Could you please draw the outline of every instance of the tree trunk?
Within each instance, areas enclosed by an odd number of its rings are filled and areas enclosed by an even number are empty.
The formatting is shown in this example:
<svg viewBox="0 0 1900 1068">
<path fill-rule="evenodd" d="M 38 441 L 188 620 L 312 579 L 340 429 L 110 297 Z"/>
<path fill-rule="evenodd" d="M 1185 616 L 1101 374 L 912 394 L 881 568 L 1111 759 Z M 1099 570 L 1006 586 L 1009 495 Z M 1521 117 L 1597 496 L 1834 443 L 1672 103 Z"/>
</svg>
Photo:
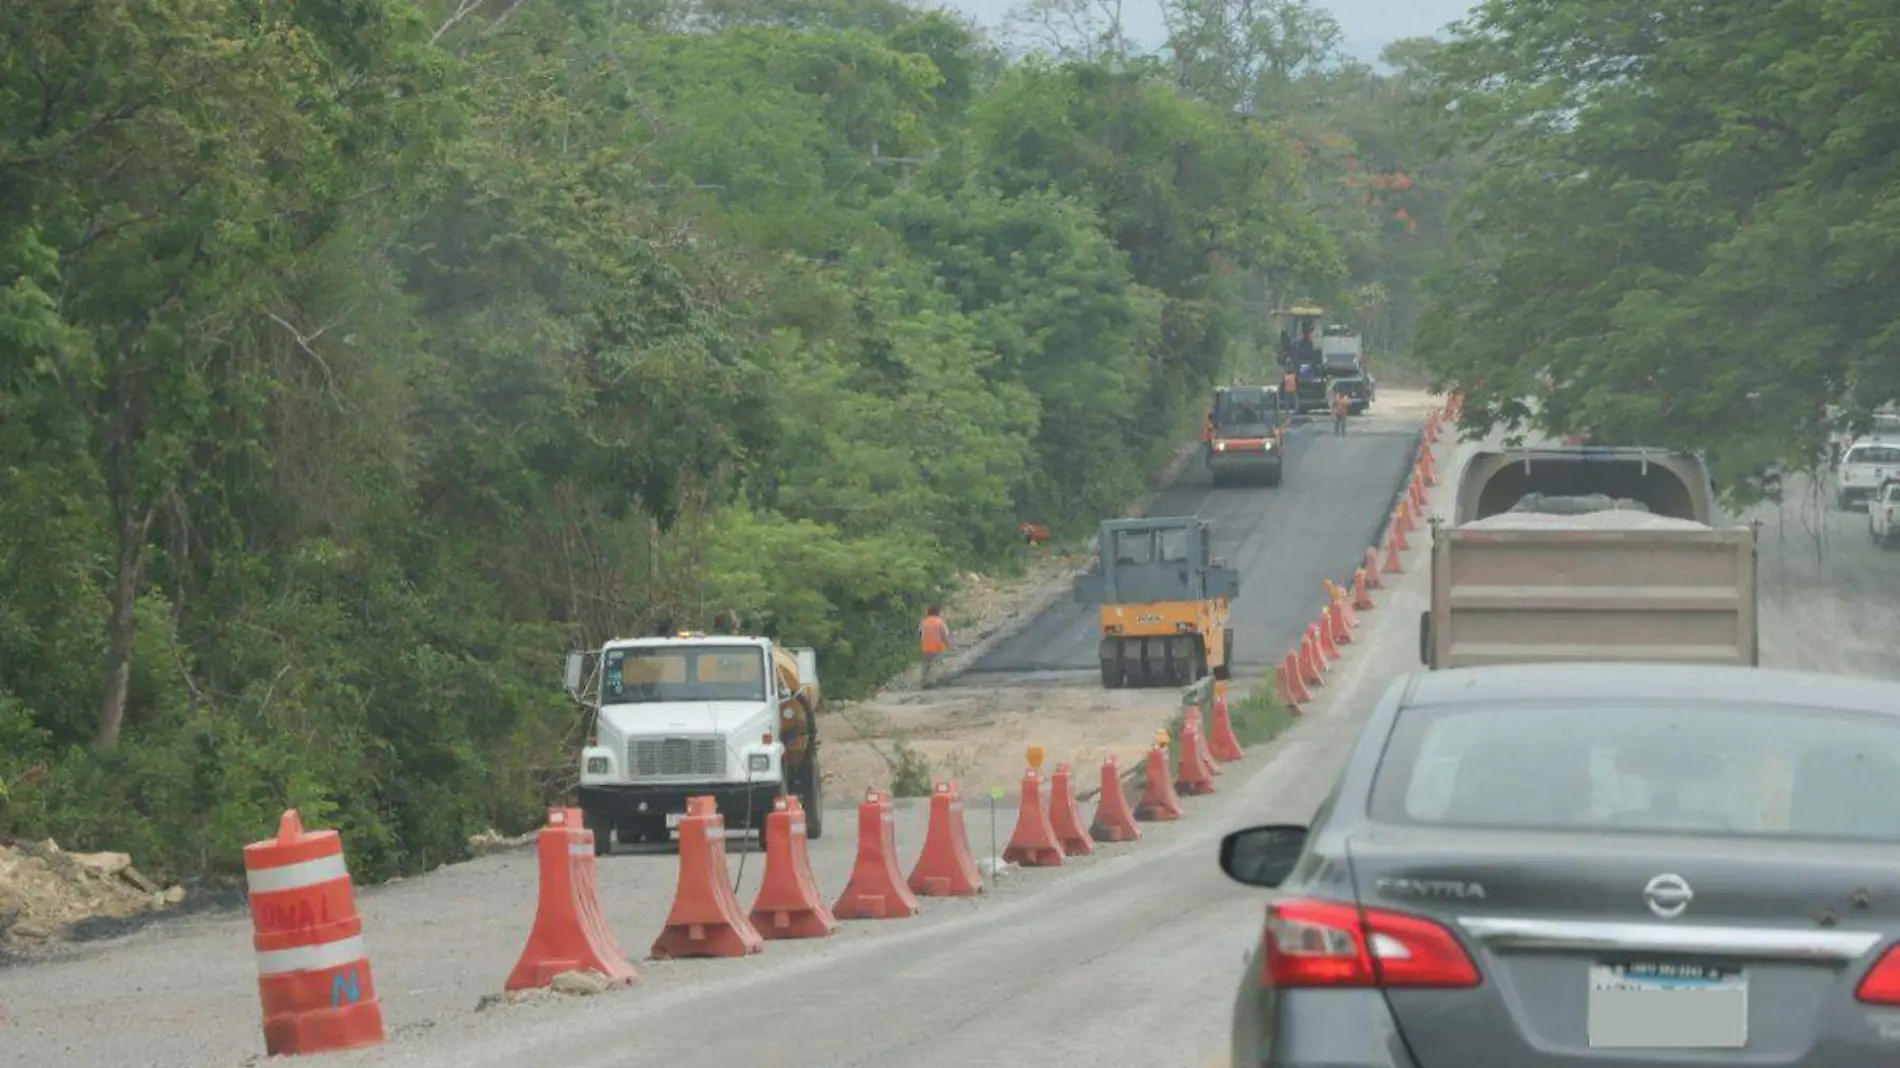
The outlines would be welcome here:
<svg viewBox="0 0 1900 1068">
<path fill-rule="evenodd" d="M 106 667 L 106 686 L 99 710 L 97 743 L 100 748 L 109 749 L 116 747 L 124 720 L 136 630 L 136 605 L 144 545 L 152 514 L 136 515 L 133 501 L 121 500 L 115 510 L 118 514 L 118 540 L 115 577 L 108 628 Z"/>
</svg>

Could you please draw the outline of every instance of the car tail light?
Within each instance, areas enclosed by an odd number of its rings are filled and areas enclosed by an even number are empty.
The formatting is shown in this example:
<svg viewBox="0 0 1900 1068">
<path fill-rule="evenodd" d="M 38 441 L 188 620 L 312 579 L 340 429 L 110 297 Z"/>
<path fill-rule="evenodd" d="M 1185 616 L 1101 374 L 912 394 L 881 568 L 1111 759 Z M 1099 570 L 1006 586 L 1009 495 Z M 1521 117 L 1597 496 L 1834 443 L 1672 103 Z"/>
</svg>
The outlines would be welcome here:
<svg viewBox="0 0 1900 1068">
<path fill-rule="evenodd" d="M 1887 951 L 1874 965 L 1861 982 L 1856 992 L 1857 999 L 1867 1003 L 1887 1005 L 1900 1005 L 1900 946 L 1895 946 Z"/>
<path fill-rule="evenodd" d="M 1262 982 L 1277 987 L 1474 987 L 1482 981 L 1470 956 L 1449 929 L 1433 921 L 1401 913 L 1298 898 L 1268 905 Z"/>
</svg>

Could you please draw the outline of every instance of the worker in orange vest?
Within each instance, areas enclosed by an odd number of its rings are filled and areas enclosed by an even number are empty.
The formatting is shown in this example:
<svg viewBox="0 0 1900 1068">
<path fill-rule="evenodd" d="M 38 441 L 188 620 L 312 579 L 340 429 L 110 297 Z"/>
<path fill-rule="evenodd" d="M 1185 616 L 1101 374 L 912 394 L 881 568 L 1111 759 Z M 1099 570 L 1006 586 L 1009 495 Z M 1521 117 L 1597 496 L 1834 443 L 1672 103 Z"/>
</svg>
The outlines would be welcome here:
<svg viewBox="0 0 1900 1068">
<path fill-rule="evenodd" d="M 1333 393 L 1332 398 L 1331 409 L 1334 420 L 1334 431 L 1336 435 L 1344 435 L 1346 431 L 1346 425 L 1350 412 L 1350 399 L 1345 389 L 1336 389 Z"/>
<path fill-rule="evenodd" d="M 923 659 L 923 665 L 920 681 L 920 688 L 928 688 L 932 668 L 948 651 L 952 642 L 952 632 L 941 614 L 941 606 L 930 605 L 920 627 L 920 649 Z"/>
</svg>

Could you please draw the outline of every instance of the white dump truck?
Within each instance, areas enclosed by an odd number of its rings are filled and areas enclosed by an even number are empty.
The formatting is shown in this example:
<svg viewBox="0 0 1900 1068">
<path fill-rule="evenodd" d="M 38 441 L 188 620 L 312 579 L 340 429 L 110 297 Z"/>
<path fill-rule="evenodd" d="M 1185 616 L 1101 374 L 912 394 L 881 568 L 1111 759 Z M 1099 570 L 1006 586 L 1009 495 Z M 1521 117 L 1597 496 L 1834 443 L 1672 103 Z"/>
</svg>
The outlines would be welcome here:
<svg viewBox="0 0 1900 1068">
<path fill-rule="evenodd" d="M 1432 520 L 1431 607 L 1420 619 L 1420 658 L 1429 669 L 1554 661 L 1665 661 L 1753 666 L 1759 663 L 1755 526 L 1722 526 L 1707 466 L 1696 456 L 1651 449 L 1585 446 L 1472 449 L 1462 468 L 1451 525 Z"/>
<path fill-rule="evenodd" d="M 808 838 L 821 838 L 823 818 L 816 729 L 821 700 L 815 650 L 783 647 L 766 637 L 690 634 L 612 640 L 596 653 L 569 653 L 566 675 L 568 693 L 594 708 L 595 733 L 582 752 L 578 802 L 599 852 L 610 852 L 615 841 L 664 843 L 671 838 L 691 797 L 713 796 L 729 830 L 761 832 L 777 796 L 798 795 L 805 809 Z M 589 684 L 588 661 L 594 661 L 593 682 Z"/>
</svg>

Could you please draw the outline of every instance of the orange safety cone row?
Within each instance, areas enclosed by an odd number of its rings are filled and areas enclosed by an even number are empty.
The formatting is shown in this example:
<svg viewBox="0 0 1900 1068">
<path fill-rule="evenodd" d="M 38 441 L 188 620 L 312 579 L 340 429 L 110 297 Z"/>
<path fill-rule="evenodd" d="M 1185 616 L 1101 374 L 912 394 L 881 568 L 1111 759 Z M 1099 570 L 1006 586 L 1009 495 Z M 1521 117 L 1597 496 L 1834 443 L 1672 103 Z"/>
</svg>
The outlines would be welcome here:
<svg viewBox="0 0 1900 1068">
<path fill-rule="evenodd" d="M 1430 449 L 1424 449 L 1421 453 L 1420 463 L 1425 484 L 1428 488 L 1436 486 L 1438 482 L 1436 472 L 1435 457 Z"/>
<path fill-rule="evenodd" d="M 1245 753 L 1233 729 L 1230 707 L 1226 699 L 1224 683 L 1217 683 L 1215 701 L 1208 739 L 1208 751 L 1216 761 L 1230 763 L 1244 759 Z"/>
<path fill-rule="evenodd" d="M 1130 809 L 1122 786 L 1118 762 L 1112 754 L 1101 765 L 1101 788 L 1094 817 L 1089 828 L 1092 839 L 1103 842 L 1126 842 L 1140 839 L 1141 832 Z"/>
<path fill-rule="evenodd" d="M 971 850 L 960 794 L 954 782 L 936 781 L 930 801 L 929 818 L 923 850 L 908 879 L 908 886 L 914 894 L 921 896 L 971 896 L 982 892 L 982 880 Z"/>
<path fill-rule="evenodd" d="M 1422 477 L 1419 467 L 1415 465 L 1413 475 L 1410 481 L 1408 491 L 1412 514 L 1415 522 L 1419 520 L 1426 506 Z"/>
<path fill-rule="evenodd" d="M 872 789 L 867 791 L 859 807 L 857 855 L 853 871 L 845 889 L 833 906 L 834 915 L 843 920 L 908 918 L 917 914 L 921 907 L 898 869 L 893 815 L 888 794 Z"/>
<path fill-rule="evenodd" d="M 602 974 L 615 986 L 631 985 L 640 979 L 616 940 L 598 903 L 594 832 L 586 829 L 579 809 L 562 808 L 549 811 L 548 823 L 537 835 L 539 886 L 536 914 L 526 945 L 503 988 L 509 991 L 546 987 L 562 972 L 591 971 Z"/>
<path fill-rule="evenodd" d="M 1202 756 L 1198 725 L 1190 722 L 1184 723 L 1181 733 L 1180 753 L 1177 764 L 1174 786 L 1179 794 L 1189 796 L 1211 794 L 1217 790 Z"/>
<path fill-rule="evenodd" d="M 1308 703 L 1312 700 L 1311 692 L 1306 688 L 1297 654 L 1289 653 L 1279 669 L 1284 687 L 1286 703 L 1294 707 Z"/>
<path fill-rule="evenodd" d="M 652 946 L 651 957 L 662 960 L 689 957 L 735 957 L 763 952 L 764 940 L 738 903 L 730 877 L 725 846 L 723 817 L 718 813 L 714 797 L 689 797 L 687 811 L 679 825 L 679 873 L 673 906 L 662 932 Z"/>
<path fill-rule="evenodd" d="M 1060 848 L 1065 856 L 1086 856 L 1095 853 L 1095 843 L 1083 825 L 1073 786 L 1071 765 L 1059 763 L 1051 779 L 1049 805 L 1050 821 Z"/>
<path fill-rule="evenodd" d="M 1148 754 L 1146 769 L 1146 781 L 1142 798 L 1135 811 L 1135 819 L 1146 822 L 1163 822 L 1179 820 L 1183 815 L 1183 809 L 1167 764 L 1167 739 L 1165 731 L 1158 731 L 1156 739 Z"/>
<path fill-rule="evenodd" d="M 753 925 L 766 939 L 800 939 L 826 937 L 836 932 L 839 923 L 823 902 L 809 860 L 805 815 L 800 798 L 790 796 L 775 799 L 774 811 L 767 816 L 765 826 L 766 862 L 760 888 L 748 917 Z"/>
<path fill-rule="evenodd" d="M 337 831 L 305 832 L 297 809 L 284 811 L 276 837 L 244 846 L 243 853 L 266 1050 L 269 1056 L 330 1052 L 381 1044 L 386 1036 L 350 878 Z"/>
<path fill-rule="evenodd" d="M 1368 589 L 1369 581 L 1369 573 L 1366 567 L 1362 566 L 1355 570 L 1353 585 L 1352 607 L 1357 611 L 1367 611 L 1376 607 Z"/>
<path fill-rule="evenodd" d="M 1369 546 L 1366 551 L 1365 560 L 1362 569 L 1367 587 L 1371 589 L 1384 589 L 1384 584 L 1380 576 L 1378 546 Z"/>
<path fill-rule="evenodd" d="M 1003 860 L 1026 867 L 1062 866 L 1063 852 L 1042 797 L 1040 780 L 1035 767 L 1026 769 L 1022 782 L 1017 823 L 1003 855 Z"/>
</svg>

